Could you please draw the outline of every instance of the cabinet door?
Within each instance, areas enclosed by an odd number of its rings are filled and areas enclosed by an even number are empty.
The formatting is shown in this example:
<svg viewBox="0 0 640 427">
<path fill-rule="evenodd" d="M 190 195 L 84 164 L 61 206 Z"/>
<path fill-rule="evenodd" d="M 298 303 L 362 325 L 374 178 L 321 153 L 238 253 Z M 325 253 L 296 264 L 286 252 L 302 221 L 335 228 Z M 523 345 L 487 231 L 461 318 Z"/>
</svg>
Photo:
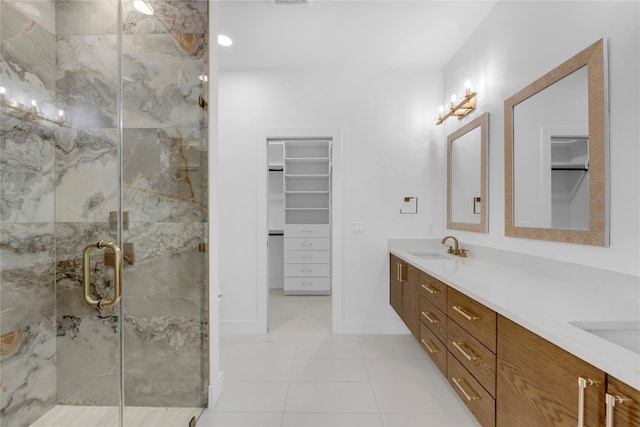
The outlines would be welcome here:
<svg viewBox="0 0 640 427">
<path fill-rule="evenodd" d="M 420 291 L 419 292 L 420 274 L 420 270 L 409 264 L 408 263 L 407 272 L 407 280 L 403 284 L 403 300 L 402 311 L 403 309 L 402 319 L 414 336 L 419 340 L 420 332 L 419 307 Z"/>
<path fill-rule="evenodd" d="M 390 304 L 399 316 L 402 317 L 403 311 L 402 307 L 403 299 L 402 295 L 403 289 L 402 280 L 403 282 L 402 276 L 404 272 L 404 265 L 400 259 L 394 255 L 390 255 Z"/>
<path fill-rule="evenodd" d="M 611 396 L 607 396 L 607 411 L 609 411 L 614 427 L 633 426 L 640 426 L 640 391 L 635 389 L 613 377 L 609 376 L 608 379 L 607 394 Z"/>
<path fill-rule="evenodd" d="M 498 316 L 497 363 L 497 427 L 513 427 L 577 426 L 579 409 L 579 378 L 587 379 L 594 384 L 584 387 L 584 425 L 589 427 L 604 426 L 605 422 L 604 399 L 606 383 L 605 373 L 502 316 Z"/>
</svg>

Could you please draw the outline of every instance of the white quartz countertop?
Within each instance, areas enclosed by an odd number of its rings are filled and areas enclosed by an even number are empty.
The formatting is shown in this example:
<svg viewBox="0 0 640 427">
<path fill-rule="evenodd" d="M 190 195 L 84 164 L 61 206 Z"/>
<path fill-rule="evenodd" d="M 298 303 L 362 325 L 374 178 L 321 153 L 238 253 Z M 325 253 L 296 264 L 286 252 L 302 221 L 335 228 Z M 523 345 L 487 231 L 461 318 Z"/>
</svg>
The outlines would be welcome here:
<svg viewBox="0 0 640 427">
<path fill-rule="evenodd" d="M 498 250 L 487 248 L 491 256 L 483 256 L 483 247 L 473 247 L 467 259 L 446 254 L 445 246 L 434 240 L 391 239 L 389 243 L 389 252 L 492 309 L 501 315 L 517 323 L 549 341 L 635 388 L 640 390 L 640 354 L 575 326 L 572 322 L 640 322 L 640 278 L 572 264 L 521 255 L 518 263 L 506 256 L 502 259 Z M 443 257 L 425 259 L 414 254 L 420 252 L 441 253 Z M 574 269 L 576 280 L 571 279 Z"/>
</svg>

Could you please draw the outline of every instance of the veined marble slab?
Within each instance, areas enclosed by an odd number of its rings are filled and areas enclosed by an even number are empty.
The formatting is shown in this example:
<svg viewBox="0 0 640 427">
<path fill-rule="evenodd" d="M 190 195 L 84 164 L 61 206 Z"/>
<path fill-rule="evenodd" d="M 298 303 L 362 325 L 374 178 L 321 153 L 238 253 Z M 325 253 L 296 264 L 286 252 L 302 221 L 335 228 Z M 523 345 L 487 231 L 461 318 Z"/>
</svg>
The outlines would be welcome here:
<svg viewBox="0 0 640 427">
<path fill-rule="evenodd" d="M 118 71 L 117 66 L 117 37 L 113 35 L 70 35 L 57 37 L 56 52 L 57 57 L 56 72 L 56 86 L 58 106 L 65 111 L 65 117 L 72 127 L 84 129 L 91 128 L 117 128 L 116 100 Z"/>
<path fill-rule="evenodd" d="M 198 78 L 202 73 L 196 64 L 184 53 L 171 35 L 165 34 L 140 34 L 126 35 L 122 35 L 122 51 L 124 128 L 201 127 L 203 123 L 203 111 L 198 103 L 198 96 L 204 93 L 203 82 Z"/>
<path fill-rule="evenodd" d="M 39 322 L 33 323 L 25 327 L 3 335 L 0 340 L 1 385 L 0 390 L 0 417 L 3 426 L 21 426 L 28 425 L 55 404 L 56 394 L 56 350 L 55 329 L 53 318 Z"/>
<path fill-rule="evenodd" d="M 123 151 L 123 210 L 129 212 L 131 222 L 203 222 L 206 217 L 207 208 L 206 199 L 206 152 L 202 146 L 203 137 L 201 128 L 155 128 L 151 129 L 125 129 L 123 135 L 124 140 Z"/>
<path fill-rule="evenodd" d="M 105 222 L 109 220 L 109 212 L 117 210 L 119 202 L 118 185 L 118 179 L 117 134 L 115 129 L 75 129 L 65 128 L 56 131 L 56 169 L 57 175 L 55 192 L 56 204 L 55 214 L 57 222 Z"/>
<path fill-rule="evenodd" d="M 10 4 L 4 1 L 0 5 L 0 15 L 3 39 L 0 66 L 1 66 L 2 84 L 6 91 L 5 96 L 7 100 L 13 100 L 24 105 L 31 106 L 31 101 L 35 100 L 40 110 L 45 110 L 48 114 L 53 114 L 57 111 L 55 103 L 55 37 L 52 32 L 25 14 L 23 10 L 15 8 L 19 4 L 29 10 L 38 11 L 37 6 L 30 2 Z M 50 2 L 42 2 L 43 7 Z"/>
<path fill-rule="evenodd" d="M 54 223 L 24 223 L 20 224 L 0 224 L 0 258 L 2 262 L 2 292 L 0 300 L 0 334 L 6 334 L 25 327 L 35 322 L 40 322 L 51 319 L 54 315 L 55 305 L 55 260 Z"/>
</svg>

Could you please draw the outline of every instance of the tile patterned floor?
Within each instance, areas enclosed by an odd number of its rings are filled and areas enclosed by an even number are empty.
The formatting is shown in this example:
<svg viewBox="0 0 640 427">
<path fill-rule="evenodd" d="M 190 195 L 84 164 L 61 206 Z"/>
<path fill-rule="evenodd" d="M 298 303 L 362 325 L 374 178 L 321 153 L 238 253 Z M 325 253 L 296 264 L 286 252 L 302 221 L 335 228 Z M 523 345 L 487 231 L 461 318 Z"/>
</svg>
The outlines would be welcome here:
<svg viewBox="0 0 640 427">
<path fill-rule="evenodd" d="M 270 333 L 250 336 L 242 335 L 221 337 L 221 354 L 224 377 L 224 392 L 216 406 L 205 411 L 198 421 L 197 427 L 245 427 L 249 426 L 324 427 L 372 427 L 377 426 L 410 427 L 477 427 L 478 424 L 412 336 L 408 335 L 336 335 L 331 333 L 330 297 L 316 296 L 284 296 L 279 292 L 271 292 L 269 309 Z"/>
</svg>

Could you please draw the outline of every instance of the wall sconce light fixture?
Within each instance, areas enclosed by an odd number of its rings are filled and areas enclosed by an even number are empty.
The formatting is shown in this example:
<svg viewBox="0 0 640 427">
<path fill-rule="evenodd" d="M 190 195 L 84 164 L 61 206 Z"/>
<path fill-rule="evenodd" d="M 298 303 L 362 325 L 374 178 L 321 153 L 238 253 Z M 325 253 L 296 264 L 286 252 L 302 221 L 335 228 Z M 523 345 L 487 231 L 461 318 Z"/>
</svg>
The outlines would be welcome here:
<svg viewBox="0 0 640 427">
<path fill-rule="evenodd" d="M 452 94 L 449 110 L 445 115 L 444 112 L 444 107 L 439 107 L 439 113 L 436 125 L 441 125 L 448 117 L 455 116 L 460 119 L 475 109 L 476 97 L 477 93 L 471 91 L 471 86 L 469 81 L 465 81 L 465 91 L 464 96 L 460 102 L 457 102 L 457 96 Z"/>
</svg>

